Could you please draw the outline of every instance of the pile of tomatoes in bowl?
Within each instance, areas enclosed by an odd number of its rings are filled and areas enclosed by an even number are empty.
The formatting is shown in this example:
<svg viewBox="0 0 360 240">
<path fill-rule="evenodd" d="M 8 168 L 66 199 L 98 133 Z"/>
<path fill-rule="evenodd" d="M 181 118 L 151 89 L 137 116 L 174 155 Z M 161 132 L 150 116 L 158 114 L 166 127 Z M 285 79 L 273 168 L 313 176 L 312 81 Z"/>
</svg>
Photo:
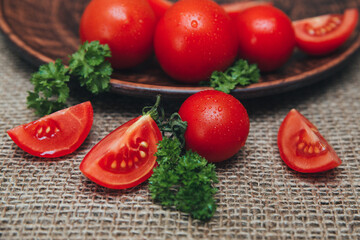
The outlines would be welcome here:
<svg viewBox="0 0 360 240">
<path fill-rule="evenodd" d="M 296 47 L 310 55 L 325 55 L 334 51 L 348 39 L 356 27 L 358 19 L 358 9 L 348 9 L 340 14 L 329 14 L 301 20 L 293 21 L 281 10 L 275 7 L 271 2 L 259 1 L 250 1 L 219 4 L 211 0 L 181 0 L 174 2 L 167 0 L 92 0 L 86 8 L 82 16 L 80 24 L 80 37 L 82 42 L 98 40 L 103 44 L 108 44 L 112 52 L 111 63 L 115 69 L 125 69 L 132 68 L 142 63 L 154 53 L 161 68 L 173 79 L 181 83 L 195 84 L 208 79 L 213 71 L 223 71 L 232 65 L 237 58 L 245 59 L 251 63 L 256 63 L 262 72 L 272 72 L 282 67 L 288 60 Z"/>
</svg>

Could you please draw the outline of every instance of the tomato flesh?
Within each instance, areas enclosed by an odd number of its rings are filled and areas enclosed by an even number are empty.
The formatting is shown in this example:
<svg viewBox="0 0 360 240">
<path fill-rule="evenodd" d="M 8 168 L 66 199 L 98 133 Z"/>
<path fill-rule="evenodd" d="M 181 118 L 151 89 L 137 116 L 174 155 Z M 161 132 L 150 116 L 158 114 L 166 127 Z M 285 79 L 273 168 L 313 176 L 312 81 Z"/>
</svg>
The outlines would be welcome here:
<svg viewBox="0 0 360 240">
<path fill-rule="evenodd" d="M 90 131 L 93 121 L 93 110 L 90 102 L 85 102 L 59 111 L 29 123 L 19 126 L 7 131 L 8 134 L 17 145 L 26 152 L 35 156 L 47 158 L 54 158 L 66 155 L 74 151 L 83 143 Z"/>
<path fill-rule="evenodd" d="M 144 115 L 129 121 L 116 129 L 108 135 L 92 148 L 90 152 L 84 158 L 80 165 L 80 169 L 84 175 L 94 182 L 105 187 L 115 189 L 123 189 L 133 187 L 147 180 L 152 175 L 152 170 L 156 165 L 156 158 L 154 155 L 157 150 L 157 144 L 162 138 L 161 132 L 152 118 L 148 115 Z"/>
<path fill-rule="evenodd" d="M 358 9 L 348 9 L 342 14 L 331 14 L 295 21 L 293 23 L 296 38 L 297 46 L 303 51 L 311 55 L 323 55 L 328 54 L 334 51 L 342 45 L 350 37 L 356 26 L 358 21 Z"/>
<path fill-rule="evenodd" d="M 292 169 L 300 172 L 309 173 L 327 171 L 340 165 L 341 161 L 333 149 L 319 132 L 315 126 L 307 119 L 296 110 L 292 109 L 284 119 L 280 127 L 278 134 L 278 145 L 281 157 L 286 164 Z"/>
</svg>

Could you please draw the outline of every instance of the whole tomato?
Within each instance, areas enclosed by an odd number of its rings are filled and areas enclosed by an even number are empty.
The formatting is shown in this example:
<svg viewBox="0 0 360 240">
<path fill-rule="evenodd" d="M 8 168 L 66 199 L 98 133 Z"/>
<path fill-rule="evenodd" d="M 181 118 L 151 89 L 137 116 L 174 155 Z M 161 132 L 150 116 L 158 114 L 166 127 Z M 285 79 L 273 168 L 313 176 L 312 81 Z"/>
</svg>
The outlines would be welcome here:
<svg viewBox="0 0 360 240">
<path fill-rule="evenodd" d="M 180 0 L 168 9 L 165 14 L 159 21 L 155 33 L 154 42 L 155 54 L 163 70 L 174 79 L 186 83 L 195 83 L 207 79 L 213 71 L 217 70 L 222 71 L 231 65 L 237 55 L 238 47 L 236 37 L 230 18 L 223 8 L 211 0 Z"/>
<path fill-rule="evenodd" d="M 86 8 L 82 16 L 80 24 L 80 35 L 81 41 L 89 41 L 99 40 L 101 44 L 108 44 L 111 50 L 112 54 L 110 61 L 113 67 L 121 69 L 133 67 L 144 61 L 152 53 L 153 45 L 153 36 L 156 24 L 156 20 L 154 12 L 146 0 L 92 0 Z"/>
<path fill-rule="evenodd" d="M 250 125 L 248 115 L 246 110 L 243 106 L 237 99 L 230 95 L 216 90 L 206 90 L 195 94 L 189 97 L 181 106 L 179 112 L 182 120 L 187 122 L 188 126 L 185 135 L 186 148 L 194 151 L 204 157 L 210 162 L 219 162 L 227 159 L 236 154 L 245 143 L 249 132 Z"/>
<path fill-rule="evenodd" d="M 290 58 L 295 46 L 295 36 L 291 21 L 287 15 L 280 10 L 272 6 L 257 6 L 245 10 L 239 14 L 235 19 L 239 42 L 239 53 L 240 57 L 257 64 L 260 70 L 266 72 L 275 70 L 279 68 Z"/>
</svg>

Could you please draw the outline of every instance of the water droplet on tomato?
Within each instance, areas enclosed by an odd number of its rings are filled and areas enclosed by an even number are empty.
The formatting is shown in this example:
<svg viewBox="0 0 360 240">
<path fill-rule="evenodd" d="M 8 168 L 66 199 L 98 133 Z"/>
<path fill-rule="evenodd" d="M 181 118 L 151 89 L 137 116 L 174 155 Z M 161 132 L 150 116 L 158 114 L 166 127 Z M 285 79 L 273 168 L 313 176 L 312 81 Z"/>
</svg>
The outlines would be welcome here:
<svg viewBox="0 0 360 240">
<path fill-rule="evenodd" d="M 191 23 L 191 25 L 193 28 L 197 28 L 198 24 L 199 23 L 195 20 L 194 19 Z"/>
</svg>

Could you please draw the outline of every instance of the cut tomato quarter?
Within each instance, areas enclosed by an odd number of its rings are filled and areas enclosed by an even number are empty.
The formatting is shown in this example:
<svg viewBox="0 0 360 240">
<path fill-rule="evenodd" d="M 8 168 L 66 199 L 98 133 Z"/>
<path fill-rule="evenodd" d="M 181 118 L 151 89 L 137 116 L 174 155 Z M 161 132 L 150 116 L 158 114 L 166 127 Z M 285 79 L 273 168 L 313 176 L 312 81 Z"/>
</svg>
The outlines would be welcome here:
<svg viewBox="0 0 360 240">
<path fill-rule="evenodd" d="M 311 55 L 324 55 L 330 53 L 334 51 L 342 45 L 350 37 L 356 26 L 358 21 L 358 10 L 354 8 L 345 10 L 344 14 L 331 14 L 295 21 L 293 22 L 293 26 L 295 31 L 297 46 L 303 51 Z"/>
<path fill-rule="evenodd" d="M 144 115 L 129 121 L 116 129 L 95 145 L 85 157 L 80 165 L 80 169 L 84 175 L 94 182 L 105 187 L 115 189 L 123 189 L 133 187 L 145 181 L 152 175 L 153 169 L 157 165 L 155 154 L 157 150 L 157 144 L 162 138 L 161 132 L 155 122 L 150 115 Z"/>
<path fill-rule="evenodd" d="M 66 155 L 74 151 L 83 143 L 90 131 L 93 121 L 93 110 L 90 102 L 85 102 L 59 111 L 41 118 L 38 120 L 19 126 L 7 131 L 8 134 L 17 145 L 26 152 L 35 156 L 47 158 L 53 158 Z"/>
<path fill-rule="evenodd" d="M 292 169 L 300 172 L 309 173 L 326 171 L 334 168 L 340 165 L 341 161 L 333 149 L 319 132 L 315 126 L 307 119 L 296 110 L 292 109 L 285 118 L 282 123 L 278 133 L 278 145 L 281 157 L 286 164 Z"/>
</svg>

